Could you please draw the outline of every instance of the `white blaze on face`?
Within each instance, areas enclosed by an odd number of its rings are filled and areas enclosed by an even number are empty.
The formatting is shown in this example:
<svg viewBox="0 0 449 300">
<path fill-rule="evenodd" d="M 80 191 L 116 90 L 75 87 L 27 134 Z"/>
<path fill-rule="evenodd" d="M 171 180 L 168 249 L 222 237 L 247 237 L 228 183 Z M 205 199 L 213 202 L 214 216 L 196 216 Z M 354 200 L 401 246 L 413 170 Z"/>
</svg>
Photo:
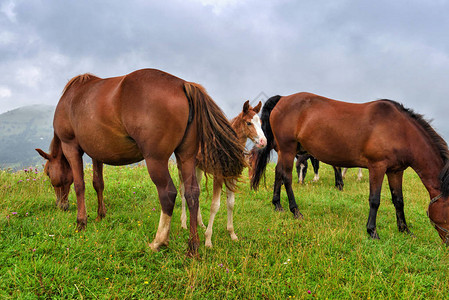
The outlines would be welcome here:
<svg viewBox="0 0 449 300">
<path fill-rule="evenodd" d="M 256 130 L 256 132 L 258 136 L 257 142 L 257 146 L 261 147 L 265 147 L 267 142 L 266 138 L 261 127 L 261 123 L 260 119 L 258 115 L 254 115 L 251 121 L 251 122 L 254 126 Z"/>
</svg>

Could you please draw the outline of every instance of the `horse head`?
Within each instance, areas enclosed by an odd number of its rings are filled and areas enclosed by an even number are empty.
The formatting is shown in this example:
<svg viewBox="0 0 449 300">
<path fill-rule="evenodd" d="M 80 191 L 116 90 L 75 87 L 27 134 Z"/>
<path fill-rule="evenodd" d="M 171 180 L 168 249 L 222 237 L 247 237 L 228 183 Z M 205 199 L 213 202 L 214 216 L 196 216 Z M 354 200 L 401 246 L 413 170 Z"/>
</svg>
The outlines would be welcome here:
<svg viewBox="0 0 449 300">
<path fill-rule="evenodd" d="M 261 127 L 261 122 L 258 113 L 260 111 L 262 103 L 260 101 L 255 107 L 251 107 L 248 99 L 244 104 L 241 114 L 237 118 L 241 124 L 236 131 L 238 135 L 245 138 L 245 140 L 249 138 L 258 148 L 262 148 L 266 146 L 267 141 L 265 136 Z"/>
<path fill-rule="evenodd" d="M 50 181 L 55 191 L 56 197 L 56 205 L 62 209 L 67 210 L 69 206 L 68 197 L 70 191 L 70 187 L 73 182 L 73 174 L 70 166 L 66 158 L 61 152 L 56 155 L 52 155 L 47 153 L 40 149 L 35 149 L 41 156 L 47 160 L 44 169 L 44 171 L 50 179 Z"/>
</svg>

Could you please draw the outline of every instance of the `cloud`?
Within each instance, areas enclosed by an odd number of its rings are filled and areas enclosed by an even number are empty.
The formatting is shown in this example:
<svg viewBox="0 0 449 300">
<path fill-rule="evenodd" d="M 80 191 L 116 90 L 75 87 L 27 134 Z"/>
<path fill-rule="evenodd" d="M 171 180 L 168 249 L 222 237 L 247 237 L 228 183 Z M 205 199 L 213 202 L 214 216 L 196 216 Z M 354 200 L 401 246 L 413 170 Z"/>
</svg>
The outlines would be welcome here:
<svg viewBox="0 0 449 300">
<path fill-rule="evenodd" d="M 205 0 L 131 1 L 54 1 L 43 5 L 39 0 L 4 2 L 0 7 L 0 82 L 9 88 L 15 99 L 0 106 L 0 112 L 23 105 L 39 102 L 55 105 L 66 82 L 75 75 L 90 72 L 102 77 L 122 75 L 137 69 L 149 67 L 158 68 L 190 81 L 201 82 L 230 118 L 236 114 L 245 99 L 251 100 L 263 92 L 269 96 L 276 94 L 285 95 L 302 91 L 309 91 L 336 99 L 359 102 L 388 98 L 402 102 L 406 105 L 435 119 L 434 124 L 449 130 L 449 123 L 441 115 L 447 107 L 446 100 L 449 90 L 445 79 L 449 65 L 449 40 L 444 38 L 449 21 L 445 13 L 449 7 L 448 1 L 365 1 L 335 0 L 298 1 L 288 0 L 266 1 Z"/>
</svg>

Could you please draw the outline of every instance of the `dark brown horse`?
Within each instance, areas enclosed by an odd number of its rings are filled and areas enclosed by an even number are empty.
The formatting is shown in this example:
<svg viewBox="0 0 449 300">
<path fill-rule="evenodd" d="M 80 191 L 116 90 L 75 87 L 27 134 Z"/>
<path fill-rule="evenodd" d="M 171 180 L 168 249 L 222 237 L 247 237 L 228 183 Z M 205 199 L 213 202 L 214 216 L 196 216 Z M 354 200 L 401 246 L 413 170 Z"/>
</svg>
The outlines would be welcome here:
<svg viewBox="0 0 449 300">
<path fill-rule="evenodd" d="M 102 173 L 103 163 L 114 165 L 123 165 L 145 160 L 149 174 L 157 189 L 161 206 L 161 215 L 155 239 L 149 246 L 154 250 L 158 250 L 160 246 L 168 244 L 171 218 L 177 192 L 169 173 L 168 162 L 170 157 L 174 152 L 185 184 L 185 194 L 190 212 L 190 227 L 189 254 L 196 254 L 199 243 L 197 228 L 197 218 L 199 190 L 195 174 L 196 156 L 200 148 L 204 154 L 201 162 L 209 173 L 231 179 L 237 178 L 246 164 L 241 146 L 234 131 L 220 109 L 200 85 L 188 82 L 162 71 L 151 69 L 144 69 L 119 77 L 103 79 L 87 74 L 75 77 L 67 84 L 56 109 L 53 123 L 54 133 L 49 155 L 38 148 L 39 155 L 48 160 L 45 169 L 55 190 L 59 207 L 67 210 L 70 187 L 74 181 L 78 210 L 77 219 L 78 229 L 84 229 L 87 223 L 87 216 L 84 196 L 85 190 L 82 155 L 86 152 L 93 160 L 93 184 L 98 196 L 98 220 L 104 217 L 106 212 L 103 200 L 104 183 Z"/>
<path fill-rule="evenodd" d="M 235 131 L 238 139 L 242 147 L 245 147 L 248 138 L 250 139 L 256 147 L 261 148 L 266 147 L 266 139 L 262 130 L 259 116 L 257 115 L 261 108 L 262 103 L 261 102 L 253 108 L 249 103 L 249 101 L 246 101 L 243 106 L 241 113 L 230 121 L 232 127 Z M 223 183 L 226 185 L 227 203 L 227 230 L 229 233 L 232 240 L 239 240 L 234 230 L 233 221 L 233 212 L 235 200 L 235 194 L 233 189 L 235 188 L 235 180 L 228 180 L 226 182 L 221 178 L 214 177 L 213 190 L 213 195 L 211 203 L 209 220 L 205 235 L 205 246 L 212 247 L 212 243 L 211 239 L 213 230 L 213 223 L 220 206 L 220 199 Z M 186 218 L 185 199 L 183 191 L 182 177 L 181 180 L 181 186 L 180 190 L 182 201 L 181 226 L 186 229 Z M 200 184 L 202 173 L 202 167 L 200 164 L 197 168 L 197 179 Z M 200 226 L 205 227 L 202 220 L 201 214 L 199 209 L 198 214 L 198 222 Z M 201 151 L 198 156 L 202 155 Z M 201 161 L 200 156 L 198 161 Z"/>
<path fill-rule="evenodd" d="M 299 142 L 300 147 L 321 161 L 335 166 L 368 168 L 369 172 L 370 189 L 369 200 L 370 208 L 367 226 L 367 231 L 372 238 L 378 238 L 376 227 L 376 218 L 380 200 L 381 187 L 385 173 L 387 175 L 393 203 L 396 209 L 397 225 L 400 232 L 409 232 L 404 215 L 402 187 L 403 171 L 408 167 L 414 168 L 427 189 L 431 199 L 428 209 L 428 216 L 444 242 L 449 243 L 449 151 L 446 143 L 434 130 L 422 116 L 396 102 L 389 100 L 381 100 L 360 104 L 355 104 L 337 101 L 308 93 L 299 93 L 285 97 L 277 96 L 270 98 L 265 104 L 262 111 L 262 125 L 267 141 L 267 147 L 257 153 L 256 169 L 251 180 L 252 187 L 257 188 L 269 158 L 269 153 L 275 140 L 279 153 L 276 169 L 273 203 L 277 209 L 281 209 L 280 200 L 280 187 L 283 182 L 286 188 L 291 212 L 297 217 L 301 216 L 297 206 L 291 186 L 293 162 Z"/>
</svg>

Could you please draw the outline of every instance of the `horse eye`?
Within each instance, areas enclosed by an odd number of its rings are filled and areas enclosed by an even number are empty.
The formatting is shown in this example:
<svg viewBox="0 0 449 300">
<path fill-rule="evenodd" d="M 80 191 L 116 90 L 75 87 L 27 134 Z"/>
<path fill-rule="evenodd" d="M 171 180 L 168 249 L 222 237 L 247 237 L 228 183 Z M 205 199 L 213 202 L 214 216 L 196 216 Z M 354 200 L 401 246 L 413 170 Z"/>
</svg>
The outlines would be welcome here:
<svg viewBox="0 0 449 300">
<path fill-rule="evenodd" d="M 247 122 L 248 127 L 249 126 L 253 124 L 251 122 Z"/>
</svg>

